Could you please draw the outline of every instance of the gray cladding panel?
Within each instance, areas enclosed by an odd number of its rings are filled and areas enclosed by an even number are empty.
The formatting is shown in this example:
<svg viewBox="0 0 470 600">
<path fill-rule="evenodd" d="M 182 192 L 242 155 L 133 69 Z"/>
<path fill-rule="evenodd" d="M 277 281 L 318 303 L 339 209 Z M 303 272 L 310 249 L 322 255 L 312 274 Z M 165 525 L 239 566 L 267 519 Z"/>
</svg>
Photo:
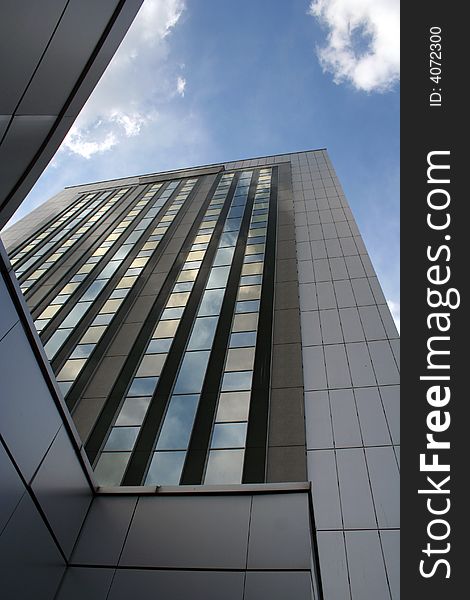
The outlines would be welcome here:
<svg viewBox="0 0 470 600">
<path fill-rule="evenodd" d="M 2 593 L 4 598 L 47 600 L 53 598 L 65 568 L 65 563 L 47 528 L 37 510 L 29 494 L 25 494 L 19 504 L 0 537 L 0 561 L 2 565 Z"/>
<path fill-rule="evenodd" d="M 246 577 L 244 600 L 260 600 L 264 599 L 275 600 L 284 600 L 287 598 L 295 598 L 295 600 L 313 600 L 311 585 L 311 581 L 310 572 L 286 572 L 279 571 L 275 572 L 247 572 Z"/>
<path fill-rule="evenodd" d="M 340 449 L 336 451 L 337 462 L 341 500 L 344 524 L 344 529 L 373 529 L 377 527 L 377 523 L 373 504 L 365 458 L 363 449 Z"/>
<path fill-rule="evenodd" d="M 0 444 L 0 480 L 1 484 L 0 505 L 0 532 L 1 532 L 11 516 L 25 491 L 25 488 L 14 466 L 6 452 L 2 444 Z"/>
<path fill-rule="evenodd" d="M 378 388 L 374 387 L 356 388 L 354 390 L 359 417 L 361 430 L 365 446 L 384 445 L 391 445 L 391 440 L 389 430 Z"/>
<path fill-rule="evenodd" d="M 400 600 L 400 532 L 397 530 L 383 530 L 379 532 L 384 556 L 387 574 L 391 592 L 392 600 Z"/>
<path fill-rule="evenodd" d="M 53 442 L 32 482 L 32 488 L 66 556 L 70 555 L 92 499 L 92 494 L 81 465 L 78 461 L 76 452 L 63 426 Z"/>
<path fill-rule="evenodd" d="M 18 320 L 18 316 L 3 278 L 0 274 L 0 340 L 2 339 Z"/>
<path fill-rule="evenodd" d="M 36 114 L 55 115 L 59 113 L 92 54 L 118 3 L 117 0 L 103 0 L 97 3 L 92 0 L 73 0 L 69 2 L 51 41 L 18 108 L 18 114 Z M 57 77 L 57 73 L 61 73 L 61 78 Z M 49 90 L 46 95 L 43 90 Z"/>
<path fill-rule="evenodd" d="M 318 539 L 319 557 L 322 576 L 322 580 L 324 595 L 326 600 L 351 600 L 348 570 L 346 555 L 344 535 L 342 531 L 319 531 L 317 535 Z"/>
<path fill-rule="evenodd" d="M 132 597 L 141 600 L 152 600 L 156 599 L 173 600 L 182 600 L 188 598 L 192 600 L 243 600 L 244 572 L 174 571 L 140 570 L 135 569 L 118 569 L 112 583 L 111 590 L 107 600 L 127 600 Z"/>
<path fill-rule="evenodd" d="M 125 566 L 192 568 L 226 568 L 243 569 L 246 563 L 246 552 L 251 501 L 250 497 L 233 496 L 221 499 L 216 497 L 163 497 L 159 499 L 140 497 L 119 564 Z M 211 535 L 206 535 L 209 530 Z"/>
<path fill-rule="evenodd" d="M 400 523 L 400 483 L 398 467 L 391 445 L 386 447 L 372 447 L 366 449 L 366 457 L 374 501 L 378 522 L 380 528 L 398 528 Z"/>
<path fill-rule="evenodd" d="M 315 523 L 318 530 L 329 529 L 341 529 L 343 525 L 342 519 L 335 454 L 334 450 L 314 450 L 308 452 L 308 472 L 309 478 L 312 482 L 312 491 L 315 519 Z"/>
<path fill-rule="evenodd" d="M 247 565 L 249 569 L 309 569 L 310 545 L 310 532 L 308 502 L 306 494 L 270 494 L 253 496 L 252 514 L 251 518 Z"/>
<path fill-rule="evenodd" d="M 350 577 L 352 596 L 352 600 L 390 600 L 390 594 L 382 554 L 378 532 L 376 531 L 351 531 L 345 533 L 347 553 Z"/>
<path fill-rule="evenodd" d="M 340 390 L 333 390 L 329 391 L 333 429 L 335 448 L 348 447 L 362 446 L 362 441 L 361 432 L 358 419 L 356 403 L 352 389 L 342 389 Z"/>
<path fill-rule="evenodd" d="M 333 436 L 328 391 L 319 391 L 317 392 L 305 392 L 305 416 L 306 428 L 307 450 L 314 449 L 333 448 Z"/>
<path fill-rule="evenodd" d="M 2 384 L 2 399 L 0 421 L 1 433 L 9 449 L 27 481 L 29 481 L 42 459 L 61 425 L 61 421 L 52 397 L 37 363 L 32 350 L 20 323 L 17 323 L 0 342 L 0 380 Z"/>
<path fill-rule="evenodd" d="M 0 56 L 9 57 L 9 61 L 2 61 L 0 76 L 2 83 L 2 91 L 0 105 L 0 114 L 12 114 L 25 90 L 37 64 L 48 43 L 63 10 L 67 4 L 66 0 L 44 0 L 39 3 L 32 3 L 28 6 L 20 4 L 14 0 L 7 0 L 2 3 L 2 18 L 0 32 Z M 11 52 L 12 48 L 22 47 L 22 52 Z M 18 27 L 18 22 L 21 18 L 21 27 Z"/>
<path fill-rule="evenodd" d="M 114 569 L 99 568 L 92 568 L 68 567 L 58 593 L 56 600 L 106 600 L 113 579 Z"/>
<path fill-rule="evenodd" d="M 137 497 L 114 497 L 98 496 L 94 500 L 82 529 L 71 559 L 72 563 L 79 564 L 117 565 L 137 501 Z"/>
<path fill-rule="evenodd" d="M 0 196 L 5 196 L 11 191 L 22 174 L 26 165 L 32 161 L 55 122 L 57 117 L 29 115 L 27 116 L 14 116 L 7 132 L 0 146 Z"/>
</svg>

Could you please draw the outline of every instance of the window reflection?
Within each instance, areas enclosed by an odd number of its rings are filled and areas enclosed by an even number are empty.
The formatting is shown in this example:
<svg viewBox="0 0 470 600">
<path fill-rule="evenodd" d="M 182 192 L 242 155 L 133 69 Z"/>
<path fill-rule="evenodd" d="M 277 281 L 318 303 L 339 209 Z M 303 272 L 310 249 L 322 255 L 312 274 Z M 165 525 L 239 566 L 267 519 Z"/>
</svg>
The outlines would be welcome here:
<svg viewBox="0 0 470 600">
<path fill-rule="evenodd" d="M 224 392 L 220 394 L 218 407 L 216 417 L 216 422 L 247 421 L 248 419 L 249 410 L 250 392 L 246 391 L 247 392 Z"/>
<path fill-rule="evenodd" d="M 182 396 L 173 396 L 171 400 L 167 411 L 162 429 L 157 444 L 156 450 L 187 449 L 199 398 L 199 395 L 184 395 Z"/>
<path fill-rule="evenodd" d="M 200 393 L 201 391 L 203 382 L 210 353 L 209 351 L 201 351 L 199 352 L 187 352 L 184 357 L 181 366 L 176 382 L 174 390 L 176 394 L 183 394 Z"/>
<path fill-rule="evenodd" d="M 136 426 L 141 425 L 143 421 L 150 402 L 150 397 L 134 397 L 132 398 L 126 398 L 122 406 L 118 417 L 115 424 L 117 426 Z"/>
<path fill-rule="evenodd" d="M 195 322 L 188 346 L 188 350 L 209 350 L 212 346 L 213 341 L 218 320 L 217 317 L 206 317 L 202 318 L 197 318 Z"/>
<path fill-rule="evenodd" d="M 255 349 L 254 346 L 250 348 L 232 348 L 228 350 L 227 354 L 227 358 L 225 367 L 225 371 L 247 371 L 253 369 Z"/>
<path fill-rule="evenodd" d="M 135 378 L 132 383 L 128 392 L 128 396 L 141 396 L 152 395 L 158 381 L 158 377 L 146 377 L 144 378 Z"/>
<path fill-rule="evenodd" d="M 243 466 L 244 450 L 210 450 L 209 457 L 205 477 L 205 484 L 237 484 L 241 483 Z"/>
<path fill-rule="evenodd" d="M 224 373 L 222 384 L 222 391 L 251 390 L 252 375 L 252 371 L 240 371 L 238 372 L 230 372 Z"/>
<path fill-rule="evenodd" d="M 202 301 L 198 312 L 199 316 L 205 316 L 218 315 L 220 312 L 223 300 L 225 290 L 221 289 L 217 289 L 213 290 L 209 290 L 204 293 Z"/>
<path fill-rule="evenodd" d="M 244 447 L 246 437 L 247 423 L 218 423 L 215 424 L 212 436 L 211 447 L 216 449 L 225 448 L 239 448 Z"/>
<path fill-rule="evenodd" d="M 178 485 L 180 480 L 181 474 L 186 453 L 183 450 L 178 452 L 155 452 L 152 459 L 145 483 L 147 485 Z"/>
<path fill-rule="evenodd" d="M 224 266 L 220 267 L 216 267 L 212 268 L 206 287 L 206 289 L 220 288 L 224 288 L 227 282 L 230 270 L 230 266 Z"/>
<path fill-rule="evenodd" d="M 109 436 L 104 449 L 106 451 L 123 451 L 132 450 L 136 440 L 139 431 L 139 427 L 113 427 Z"/>
<path fill-rule="evenodd" d="M 119 486 L 121 482 L 130 456 L 129 452 L 110 452 L 102 453 L 94 470 L 96 479 L 99 485 L 104 486 Z"/>
<path fill-rule="evenodd" d="M 137 371 L 136 375 L 137 377 L 158 376 L 160 375 L 167 356 L 166 354 L 149 354 L 144 356 Z"/>
</svg>

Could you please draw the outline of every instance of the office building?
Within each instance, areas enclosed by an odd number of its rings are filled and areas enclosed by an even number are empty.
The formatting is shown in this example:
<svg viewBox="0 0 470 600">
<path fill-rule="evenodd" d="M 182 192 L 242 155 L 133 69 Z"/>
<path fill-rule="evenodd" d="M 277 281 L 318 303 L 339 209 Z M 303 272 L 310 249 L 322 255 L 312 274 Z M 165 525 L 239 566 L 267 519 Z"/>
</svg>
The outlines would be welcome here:
<svg viewBox="0 0 470 600">
<path fill-rule="evenodd" d="M 2 376 L 9 397 L 3 449 L 21 480 L 17 501 L 8 514 L 0 545 L 21 537 L 21 515 L 36 521 L 37 536 L 57 557 L 55 567 L 40 569 L 50 588 L 43 598 L 108 597 L 112 600 L 159 590 L 162 598 L 256 598 L 398 599 L 399 457 L 398 334 L 357 226 L 326 151 L 315 150 L 99 182 L 67 188 L 2 234 L 12 266 L 3 266 L 5 323 L 0 342 Z"/>
</svg>

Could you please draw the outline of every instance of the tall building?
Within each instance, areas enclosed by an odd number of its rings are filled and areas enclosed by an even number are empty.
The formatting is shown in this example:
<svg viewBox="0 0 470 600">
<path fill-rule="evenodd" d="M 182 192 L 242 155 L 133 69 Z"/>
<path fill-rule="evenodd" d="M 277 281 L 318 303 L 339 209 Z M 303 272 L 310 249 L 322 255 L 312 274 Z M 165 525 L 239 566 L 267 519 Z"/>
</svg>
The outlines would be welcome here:
<svg viewBox="0 0 470 600">
<path fill-rule="evenodd" d="M 62 599 L 87 596 L 113 600 L 158 590 L 162 598 L 187 598 L 372 600 L 399 599 L 398 567 L 399 503 L 399 408 L 398 334 L 365 247 L 325 149 L 152 174 L 67 188 L 2 234 L 12 265 L 3 267 L 6 303 L 10 295 L 19 308 L 21 288 L 33 320 L 22 304 L 19 322 L 29 341 L 18 355 L 15 325 L 5 329 L 0 344 L 2 377 L 10 379 L 9 395 L 21 394 L 14 426 L 21 443 L 5 441 L 5 451 L 20 473 L 25 493 L 35 506 L 65 564 L 48 570 L 50 593 L 41 597 Z M 48 384 L 43 410 L 29 382 L 15 383 L 27 366 Z M 48 431 L 40 448 L 26 440 L 35 417 Z M 0 537 L 0 547 L 19 535 L 12 524 L 21 504 L 19 500 Z"/>
</svg>

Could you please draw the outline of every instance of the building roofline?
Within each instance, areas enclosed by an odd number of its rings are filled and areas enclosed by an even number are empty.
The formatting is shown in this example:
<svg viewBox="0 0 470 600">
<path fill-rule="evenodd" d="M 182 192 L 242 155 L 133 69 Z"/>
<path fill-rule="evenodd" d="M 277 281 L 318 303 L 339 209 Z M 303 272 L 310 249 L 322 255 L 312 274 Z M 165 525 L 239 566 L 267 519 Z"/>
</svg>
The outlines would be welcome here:
<svg viewBox="0 0 470 600">
<path fill-rule="evenodd" d="M 183 172 L 224 165 L 229 163 L 250 161 L 251 160 L 257 160 L 263 158 L 283 156 L 288 156 L 296 154 L 315 152 L 326 151 L 327 147 L 321 147 L 323 148 L 307 149 L 292 152 L 285 152 L 274 154 L 255 156 L 242 159 L 235 159 L 201 165 L 198 165 L 190 167 L 183 167 L 179 169 L 158 172 L 144 173 L 136 175 L 130 175 L 106 180 L 94 181 L 67 186 L 63 189 L 71 189 L 84 186 L 116 182 L 128 179 L 134 179 L 144 177 L 149 177 L 159 175 L 170 175 Z"/>
</svg>

